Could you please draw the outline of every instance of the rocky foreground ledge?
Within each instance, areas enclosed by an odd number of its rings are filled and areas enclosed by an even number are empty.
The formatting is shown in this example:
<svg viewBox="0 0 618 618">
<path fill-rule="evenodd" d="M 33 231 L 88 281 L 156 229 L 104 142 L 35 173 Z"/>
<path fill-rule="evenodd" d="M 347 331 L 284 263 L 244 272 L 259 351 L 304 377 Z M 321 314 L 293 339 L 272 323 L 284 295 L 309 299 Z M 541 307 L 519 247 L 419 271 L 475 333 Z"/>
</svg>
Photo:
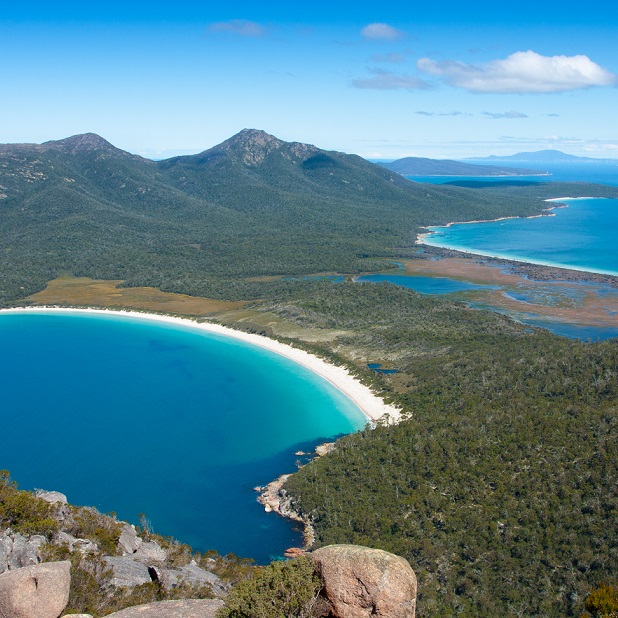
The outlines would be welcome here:
<svg viewBox="0 0 618 618">
<path fill-rule="evenodd" d="M 311 554 L 315 569 L 322 581 L 323 587 L 320 593 L 323 603 L 319 616 L 337 618 L 415 618 L 417 584 L 415 574 L 406 560 L 384 551 L 351 545 L 332 545 L 317 550 Z M 0 618 L 59 618 L 67 605 L 71 581 L 70 561 L 60 561 L 23 567 L 0 574 Z M 215 618 L 225 602 L 220 599 L 188 599 L 156 602 L 129 608 L 107 615 L 111 618 Z M 67 614 L 62 618 L 91 618 L 91 614 Z"/>
<path fill-rule="evenodd" d="M 65 496 L 57 492 L 27 492 L 18 490 L 5 471 L 0 473 L 0 618 L 44 618 L 110 616 L 114 618 L 178 618 L 253 617 L 251 610 L 230 613 L 232 605 L 248 590 L 261 594 L 260 581 L 265 572 L 303 572 L 302 579 L 285 592 L 285 598 L 294 597 L 307 580 L 312 580 L 311 618 L 414 618 L 416 602 L 416 577 L 410 565 L 402 558 L 384 551 L 351 545 L 335 545 L 308 552 L 299 549 L 290 553 L 291 561 L 255 569 L 236 557 L 222 557 L 213 552 L 202 555 L 192 553 L 191 548 L 172 539 L 151 534 L 146 525 L 141 529 L 88 507 L 76 507 L 68 504 Z M 275 591 L 266 595 L 266 617 L 272 604 L 274 615 L 280 615 Z"/>
</svg>

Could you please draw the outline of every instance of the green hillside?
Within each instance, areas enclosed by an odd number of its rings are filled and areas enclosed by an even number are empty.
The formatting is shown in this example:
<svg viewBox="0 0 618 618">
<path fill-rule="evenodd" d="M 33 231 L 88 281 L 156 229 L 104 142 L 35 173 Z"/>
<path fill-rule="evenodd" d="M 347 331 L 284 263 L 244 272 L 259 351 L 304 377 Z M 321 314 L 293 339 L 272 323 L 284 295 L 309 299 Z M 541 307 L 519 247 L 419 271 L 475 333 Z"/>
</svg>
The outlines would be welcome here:
<svg viewBox="0 0 618 618">
<path fill-rule="evenodd" d="M 465 188 L 418 185 L 356 156 L 324 151 L 309 145 L 283 142 L 261 131 L 245 130 L 222 144 L 195 156 L 179 157 L 155 163 L 117 149 L 92 133 L 40 145 L 5 145 L 0 148 L 0 229 L 3 240 L 0 273 L 0 303 L 8 303 L 42 289 L 49 280 L 63 273 L 102 279 L 122 279 L 132 286 L 151 285 L 167 291 L 229 299 L 254 298 L 270 292 L 245 282 L 243 278 L 277 274 L 304 274 L 321 271 L 359 272 L 377 268 L 372 258 L 396 257 L 410 254 L 420 225 L 538 212 L 544 206 L 536 196 L 502 196 Z"/>
</svg>

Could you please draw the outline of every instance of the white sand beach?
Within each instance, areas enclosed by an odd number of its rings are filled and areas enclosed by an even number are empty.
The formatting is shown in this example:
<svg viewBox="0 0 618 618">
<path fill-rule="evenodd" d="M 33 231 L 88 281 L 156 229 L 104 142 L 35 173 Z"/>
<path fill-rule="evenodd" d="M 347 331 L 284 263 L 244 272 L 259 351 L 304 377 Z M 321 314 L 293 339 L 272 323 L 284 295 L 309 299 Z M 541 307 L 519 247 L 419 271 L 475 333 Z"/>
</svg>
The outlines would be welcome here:
<svg viewBox="0 0 618 618">
<path fill-rule="evenodd" d="M 0 313 L 49 313 L 53 312 L 72 313 L 87 313 L 135 318 L 168 323 L 234 338 L 266 349 L 281 355 L 309 369 L 329 382 L 355 403 L 370 421 L 375 421 L 387 415 L 395 422 L 400 419 L 400 410 L 386 403 L 372 392 L 368 387 L 362 384 L 345 369 L 329 363 L 309 353 L 260 335 L 246 333 L 214 323 L 197 322 L 189 319 L 143 312 L 98 309 L 66 308 L 41 306 L 43 307 L 26 307 L 0 310 Z"/>
</svg>

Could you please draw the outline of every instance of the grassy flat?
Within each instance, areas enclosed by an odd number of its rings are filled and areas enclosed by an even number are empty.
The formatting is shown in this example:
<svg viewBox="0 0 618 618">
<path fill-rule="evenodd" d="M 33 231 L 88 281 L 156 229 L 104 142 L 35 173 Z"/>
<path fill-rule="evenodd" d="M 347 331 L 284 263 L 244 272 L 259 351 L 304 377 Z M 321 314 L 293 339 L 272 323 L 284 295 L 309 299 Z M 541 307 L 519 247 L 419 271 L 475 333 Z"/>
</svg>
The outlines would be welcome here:
<svg viewBox="0 0 618 618">
<path fill-rule="evenodd" d="M 147 310 L 156 312 L 171 313 L 193 316 L 208 316 L 242 307 L 247 303 L 241 302 L 230 302 L 173 293 L 166 293 L 152 287 L 121 288 L 122 280 L 98 280 L 85 277 L 60 277 L 49 282 L 46 288 L 28 298 L 36 305 L 80 305 Z"/>
</svg>

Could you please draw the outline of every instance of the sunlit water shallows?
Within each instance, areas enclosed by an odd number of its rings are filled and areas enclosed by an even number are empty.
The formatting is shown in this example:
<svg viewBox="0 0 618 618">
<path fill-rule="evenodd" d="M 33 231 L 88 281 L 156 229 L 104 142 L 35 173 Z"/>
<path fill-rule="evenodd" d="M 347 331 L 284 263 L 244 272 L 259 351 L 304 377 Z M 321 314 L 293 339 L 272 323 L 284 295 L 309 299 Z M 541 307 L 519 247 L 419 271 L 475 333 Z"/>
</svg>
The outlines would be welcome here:
<svg viewBox="0 0 618 618">
<path fill-rule="evenodd" d="M 447 227 L 433 227 L 428 229 L 434 233 L 425 236 L 424 242 L 430 245 L 515 260 L 533 262 L 539 264 L 607 274 L 618 275 L 618 252 L 616 242 L 616 231 L 618 227 L 618 199 L 589 199 L 562 200 L 568 207 L 554 209 L 551 216 L 512 219 L 472 224 L 458 224 Z"/>
<path fill-rule="evenodd" d="M 233 339 L 201 332 L 196 329 L 129 318 L 64 314 L 6 314 L 0 316 L 0 344 L 2 351 L 0 373 L 2 444 L 0 463 L 25 490 L 37 487 L 65 492 L 71 502 L 117 512 L 119 518 L 138 523 L 138 513 L 145 513 L 157 533 L 173 536 L 199 550 L 215 549 L 266 562 L 302 540 L 289 521 L 265 512 L 252 489 L 296 468 L 296 450 L 310 450 L 319 442 L 363 427 L 365 420 L 357 406 L 331 385 L 300 365 L 278 355 Z"/>
</svg>

